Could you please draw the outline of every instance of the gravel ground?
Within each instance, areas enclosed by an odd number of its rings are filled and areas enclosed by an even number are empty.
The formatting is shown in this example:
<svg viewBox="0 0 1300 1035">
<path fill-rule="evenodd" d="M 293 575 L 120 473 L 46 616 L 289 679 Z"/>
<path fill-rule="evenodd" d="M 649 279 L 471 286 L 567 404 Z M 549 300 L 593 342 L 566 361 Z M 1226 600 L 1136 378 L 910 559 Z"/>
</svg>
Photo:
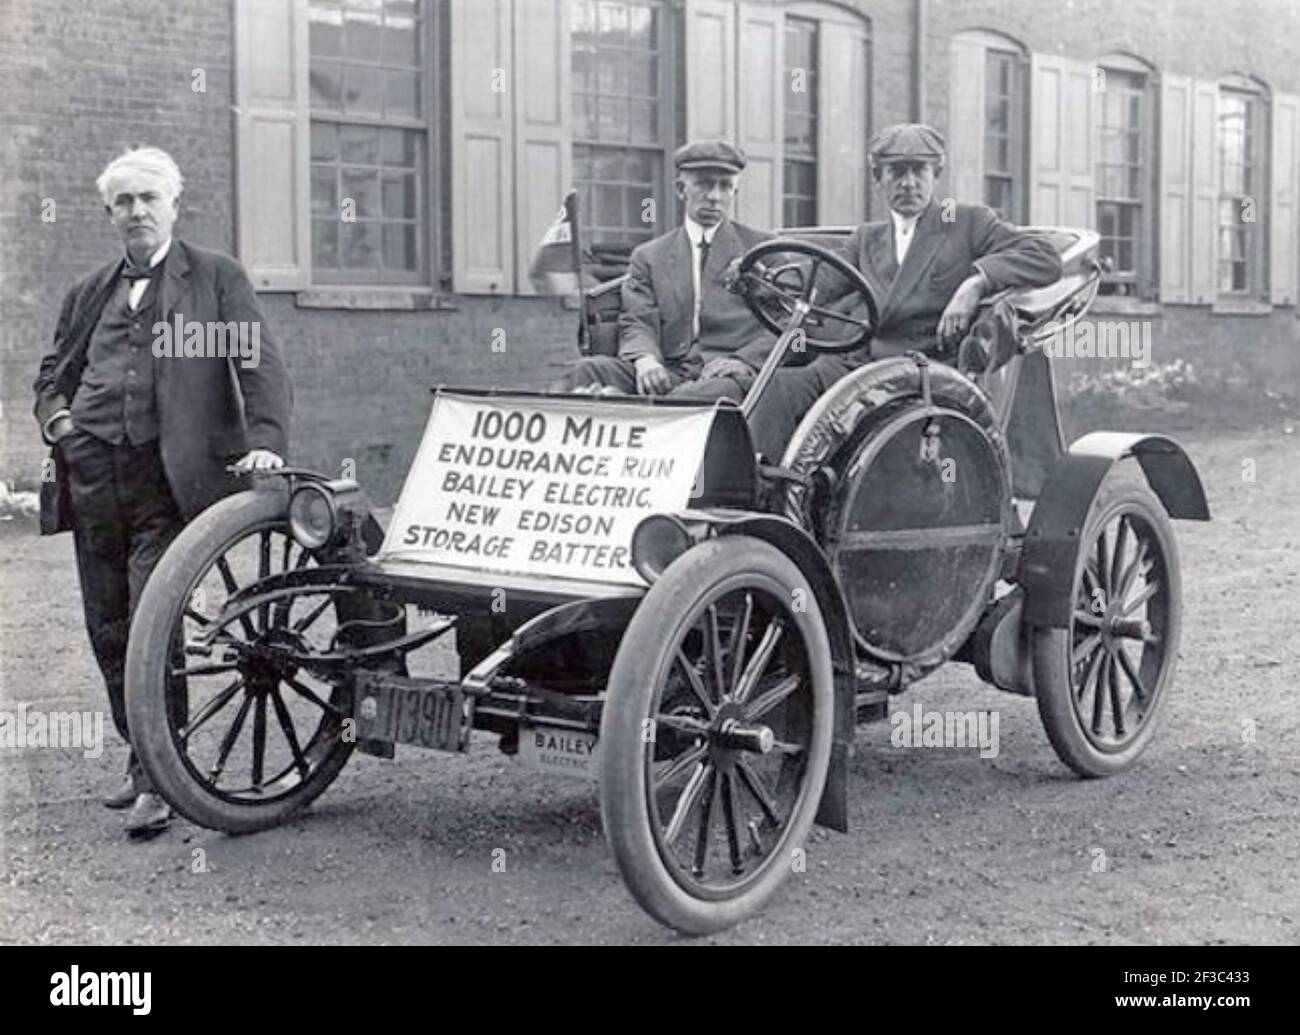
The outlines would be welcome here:
<svg viewBox="0 0 1300 1035">
<path fill-rule="evenodd" d="M 888 723 L 860 728 L 850 771 L 850 834 L 814 831 L 805 873 L 794 875 L 760 917 L 708 941 L 727 943 L 1300 943 L 1300 639 L 1295 629 L 1300 593 L 1300 437 L 1273 432 L 1186 440 L 1207 484 L 1214 522 L 1179 524 L 1186 613 L 1177 685 L 1163 728 L 1138 768 L 1113 780 L 1080 782 L 1054 758 L 1032 701 L 989 689 L 964 665 L 949 666 L 895 701 L 899 708 L 996 709 L 1000 716 L 1000 753 L 982 760 L 975 751 L 892 747 Z M 77 750 L 0 748 L 0 943 L 654 943 L 680 940 L 643 915 L 626 891 L 604 844 L 594 785 L 533 775 L 496 750 L 494 739 L 481 734 L 466 759 L 400 749 L 395 763 L 356 754 L 331 789 L 303 817 L 276 831 L 233 839 L 179 822 L 153 842 L 131 843 L 98 798 L 120 778 L 126 752 L 110 729 L 102 757 L 85 760 Z M 0 522 L 0 708 L 107 708 L 82 622 L 70 537 L 37 538 L 30 523 Z"/>
</svg>

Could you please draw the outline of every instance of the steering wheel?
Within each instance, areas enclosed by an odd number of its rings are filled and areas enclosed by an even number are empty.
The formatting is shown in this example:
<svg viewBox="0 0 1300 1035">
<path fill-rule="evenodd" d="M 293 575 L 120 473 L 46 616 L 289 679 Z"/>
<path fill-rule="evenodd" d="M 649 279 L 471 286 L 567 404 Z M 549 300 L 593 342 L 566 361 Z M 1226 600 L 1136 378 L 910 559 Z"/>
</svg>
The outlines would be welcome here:
<svg viewBox="0 0 1300 1035">
<path fill-rule="evenodd" d="M 797 308 L 805 308 L 801 326 L 807 346 L 814 351 L 832 353 L 847 352 L 864 346 L 874 334 L 878 321 L 878 307 L 870 286 L 860 272 L 837 254 L 821 246 L 789 238 L 776 238 L 755 246 L 742 257 L 736 271 L 734 290 L 742 294 L 754 315 L 766 329 L 779 336 L 789 328 Z"/>
</svg>

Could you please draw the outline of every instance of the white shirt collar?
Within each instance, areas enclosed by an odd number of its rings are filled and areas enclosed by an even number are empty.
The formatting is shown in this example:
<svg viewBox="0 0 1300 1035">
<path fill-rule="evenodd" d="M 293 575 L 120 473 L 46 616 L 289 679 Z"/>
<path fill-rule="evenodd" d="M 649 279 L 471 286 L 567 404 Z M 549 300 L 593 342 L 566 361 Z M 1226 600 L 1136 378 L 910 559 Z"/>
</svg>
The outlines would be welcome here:
<svg viewBox="0 0 1300 1035">
<path fill-rule="evenodd" d="M 901 215 L 891 209 L 890 213 L 896 237 L 903 235 L 907 235 L 913 232 L 921 214 L 921 212 L 909 217 Z"/>
<path fill-rule="evenodd" d="M 717 232 L 723 224 L 721 222 L 710 228 L 705 228 L 687 216 L 685 220 L 685 227 L 692 246 L 698 248 L 702 240 L 711 243 Z"/>
</svg>

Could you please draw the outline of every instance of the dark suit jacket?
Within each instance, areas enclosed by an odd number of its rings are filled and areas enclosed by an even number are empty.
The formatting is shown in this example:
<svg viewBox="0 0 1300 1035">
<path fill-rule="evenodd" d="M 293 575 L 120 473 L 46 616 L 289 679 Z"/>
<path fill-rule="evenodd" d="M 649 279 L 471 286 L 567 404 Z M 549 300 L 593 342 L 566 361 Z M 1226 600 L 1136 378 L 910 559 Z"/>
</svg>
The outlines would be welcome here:
<svg viewBox="0 0 1300 1035">
<path fill-rule="evenodd" d="M 982 271 L 989 282 L 989 294 L 1011 287 L 1048 285 L 1061 277 L 1060 255 L 1049 242 L 1004 221 L 986 206 L 955 205 L 951 222 L 943 221 L 943 207 L 934 201 L 920 214 L 901 270 L 895 260 L 893 219 L 859 225 L 842 246 L 842 255 L 863 273 L 874 292 L 879 310 L 874 352 L 933 348 L 938 320 L 960 284 L 977 269 Z"/>
<path fill-rule="evenodd" d="M 741 296 L 731 293 L 720 278 L 730 262 L 771 235 L 727 219 L 714 234 L 701 279 L 702 298 L 699 341 L 693 344 L 693 311 L 692 250 L 685 226 L 637 247 L 632 253 L 628 273 L 622 287 L 622 306 L 619 322 L 619 356 L 632 361 L 644 355 L 654 356 L 692 378 L 707 361 L 720 356 L 736 356 L 758 369 L 776 340 L 756 320 Z"/>
<path fill-rule="evenodd" d="M 160 428 L 159 443 L 164 468 L 177 505 L 187 520 L 242 484 L 223 470 L 229 459 L 255 448 L 269 449 L 287 458 L 292 393 L 279 349 L 260 308 L 251 284 L 237 260 L 175 239 L 163 263 L 164 273 L 159 289 L 159 319 L 173 326 L 176 316 L 187 322 L 233 321 L 259 324 L 260 348 L 258 365 L 245 367 L 238 358 L 197 357 L 155 358 L 155 398 Z M 43 356 L 35 383 L 37 420 L 42 426 L 54 412 L 71 404 L 84 372 L 91 335 L 106 303 L 118 283 L 123 260 L 118 258 L 79 282 L 64 298 L 52 346 Z M 56 479 L 42 495 L 41 530 L 46 534 L 71 528 L 58 447 L 54 448 Z"/>
</svg>

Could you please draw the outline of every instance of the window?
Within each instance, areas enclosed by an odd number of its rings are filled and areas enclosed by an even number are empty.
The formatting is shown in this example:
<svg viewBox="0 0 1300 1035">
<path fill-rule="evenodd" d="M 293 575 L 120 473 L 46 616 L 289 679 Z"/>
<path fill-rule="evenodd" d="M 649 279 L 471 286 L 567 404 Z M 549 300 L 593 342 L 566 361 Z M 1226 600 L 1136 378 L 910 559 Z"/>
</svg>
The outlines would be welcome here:
<svg viewBox="0 0 1300 1035">
<path fill-rule="evenodd" d="M 648 0 L 575 0 L 572 8 L 573 176 L 579 194 L 580 216 L 588 242 L 598 245 L 635 246 L 659 233 L 654 217 L 665 211 L 664 173 L 671 136 L 670 106 L 665 101 L 667 52 L 662 4 Z"/>
<path fill-rule="evenodd" d="M 1119 58 L 1099 63 L 1101 89 L 1094 92 L 1096 136 L 1096 223 L 1100 236 L 1100 256 L 1109 259 L 1113 267 L 1103 280 L 1102 293 L 1117 295 L 1151 297 L 1152 267 L 1149 243 L 1152 238 L 1150 221 L 1152 102 L 1149 75 L 1131 59 Z"/>
<path fill-rule="evenodd" d="M 1005 219 L 1018 223 L 1026 221 L 1029 202 L 1027 158 L 1027 97 L 1029 86 L 1029 54 L 1017 41 L 1000 33 L 981 29 L 968 29 L 953 34 L 949 41 L 948 157 L 944 167 L 947 186 L 960 201 L 987 205 Z"/>
<path fill-rule="evenodd" d="M 309 10 L 310 156 L 311 256 L 313 281 L 325 283 L 378 284 L 428 283 L 427 176 L 428 131 L 425 12 L 421 0 L 311 0 Z"/>
<path fill-rule="evenodd" d="M 782 220 L 785 227 L 811 226 L 817 224 L 817 139 L 818 135 L 817 76 L 818 25 L 816 21 L 791 17 L 785 23 L 784 156 L 782 203 Z"/>
<path fill-rule="evenodd" d="M 1220 89 L 1218 107 L 1219 185 L 1217 260 L 1217 290 L 1222 295 L 1252 295 L 1259 292 L 1262 281 L 1263 243 L 1260 229 L 1265 219 L 1264 207 L 1267 187 L 1263 178 L 1265 107 L 1262 91 L 1245 83 L 1235 84 Z"/>
<path fill-rule="evenodd" d="M 990 49 L 985 53 L 984 202 L 1005 219 L 1016 221 L 1021 220 L 1023 185 L 1024 145 L 1023 140 L 1022 67 L 1019 55 L 1008 51 Z"/>
</svg>

